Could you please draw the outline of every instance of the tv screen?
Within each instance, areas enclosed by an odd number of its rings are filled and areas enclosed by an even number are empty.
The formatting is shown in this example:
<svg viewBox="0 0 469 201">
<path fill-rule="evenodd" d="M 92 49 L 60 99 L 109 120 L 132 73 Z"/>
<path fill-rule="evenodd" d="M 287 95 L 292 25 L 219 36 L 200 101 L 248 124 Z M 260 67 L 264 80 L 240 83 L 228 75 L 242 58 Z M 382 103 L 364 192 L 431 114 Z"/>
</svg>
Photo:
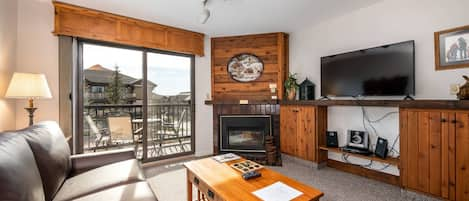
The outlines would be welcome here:
<svg viewBox="0 0 469 201">
<path fill-rule="evenodd" d="M 400 96 L 415 95 L 414 78 L 414 41 L 407 41 L 383 46 L 324 57 L 321 58 L 321 96 Z"/>
</svg>

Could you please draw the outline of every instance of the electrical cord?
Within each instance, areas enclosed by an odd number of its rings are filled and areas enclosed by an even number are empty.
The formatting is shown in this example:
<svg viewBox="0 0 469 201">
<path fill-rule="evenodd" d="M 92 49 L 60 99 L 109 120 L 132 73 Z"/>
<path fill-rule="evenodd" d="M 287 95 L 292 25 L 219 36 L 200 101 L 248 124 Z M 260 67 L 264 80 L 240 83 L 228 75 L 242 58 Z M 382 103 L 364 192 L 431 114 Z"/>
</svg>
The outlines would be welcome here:
<svg viewBox="0 0 469 201">
<path fill-rule="evenodd" d="M 373 124 L 378 123 L 379 123 L 383 120 L 394 114 L 398 114 L 398 112 L 389 112 L 378 118 L 373 120 L 370 118 L 366 110 L 364 105 L 362 105 L 359 98 L 364 96 L 355 96 L 353 97 L 356 101 L 357 105 L 361 108 L 362 114 L 362 121 L 363 127 L 365 131 L 375 136 L 376 137 L 381 137 L 376 129 Z M 392 165 L 390 164 L 386 164 L 381 168 L 376 169 L 371 167 L 373 163 L 372 159 L 368 164 L 362 165 L 353 163 L 348 160 L 349 155 L 344 153 L 342 155 L 343 162 L 344 161 L 347 163 L 357 165 L 374 170 L 384 170 L 390 167 Z M 399 133 L 394 140 L 391 146 L 391 148 L 388 147 L 390 153 L 394 153 L 399 157 L 400 152 L 395 149 L 395 146 L 399 138 Z M 372 143 L 371 146 L 372 150 L 375 149 L 376 144 Z M 372 132 L 367 128 L 367 124 L 368 122 L 368 127 L 370 127 L 372 131 Z"/>
<path fill-rule="evenodd" d="M 373 160 L 369 160 L 369 163 L 367 164 L 357 164 L 353 163 L 350 161 L 348 159 L 350 155 L 346 153 L 342 153 L 342 160 L 349 164 L 357 165 L 365 168 L 371 168 L 372 164 L 373 164 Z"/>
<path fill-rule="evenodd" d="M 380 123 L 381 121 L 394 114 L 398 114 L 398 112 L 389 112 L 380 117 L 375 120 L 371 120 L 365 108 L 366 107 L 362 105 L 360 101 L 363 99 L 358 98 L 361 97 L 365 98 L 362 96 L 356 96 L 354 97 L 357 103 L 360 107 L 362 111 L 362 123 L 365 130 L 366 131 L 376 137 L 379 137 L 384 138 L 379 135 L 379 134 L 377 130 L 373 125 L 373 123 Z M 399 137 L 399 135 L 397 135 L 390 149 L 388 146 L 389 151 L 393 153 L 399 154 L 399 152 L 395 149 L 395 145 Z M 376 144 L 372 143 L 371 146 L 372 150 L 375 149 Z M 367 124 L 368 122 L 368 126 L 372 129 L 373 132 L 369 132 L 371 131 L 367 128 Z"/>
</svg>

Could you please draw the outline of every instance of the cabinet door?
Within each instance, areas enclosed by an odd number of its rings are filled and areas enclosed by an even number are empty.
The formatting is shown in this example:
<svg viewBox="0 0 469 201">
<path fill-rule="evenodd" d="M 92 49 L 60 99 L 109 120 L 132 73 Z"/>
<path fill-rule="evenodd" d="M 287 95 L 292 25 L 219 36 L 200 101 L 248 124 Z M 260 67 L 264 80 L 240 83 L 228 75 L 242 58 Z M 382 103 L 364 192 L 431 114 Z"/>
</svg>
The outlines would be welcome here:
<svg viewBox="0 0 469 201">
<path fill-rule="evenodd" d="M 315 161 L 316 152 L 315 147 L 316 147 L 315 136 L 315 107 L 308 106 L 299 107 L 298 118 L 298 136 L 297 140 L 298 152 L 298 157 L 306 160 Z"/>
<path fill-rule="evenodd" d="M 442 122 L 442 116 L 448 116 L 448 114 L 433 110 L 423 111 L 425 110 L 403 110 L 401 113 L 401 134 L 402 140 L 401 149 L 402 161 L 402 183 L 404 187 L 435 195 L 436 196 L 442 196 L 444 179 L 448 173 L 444 173 L 448 169 L 442 168 L 445 160 L 442 154 L 447 154 L 447 150 L 443 151 L 442 147 L 448 147 L 448 136 L 443 136 L 449 134 L 442 131 L 448 128 L 447 124 Z"/>
<path fill-rule="evenodd" d="M 297 153 L 297 136 L 298 128 L 297 130 L 298 124 L 298 113 L 299 111 L 297 106 L 281 106 L 280 109 L 280 127 L 281 131 L 280 136 L 280 145 L 281 152 L 286 153 L 292 155 L 296 155 Z"/>
<path fill-rule="evenodd" d="M 456 115 L 456 121 L 454 121 L 455 125 L 456 133 L 455 141 L 456 145 L 456 190 L 456 201 L 465 201 L 469 200 L 469 169 L 468 171 L 469 165 L 469 113 L 465 112 L 457 112 Z"/>
<path fill-rule="evenodd" d="M 454 123 L 456 118 L 455 113 L 451 112 L 443 112 L 441 117 L 442 127 L 441 149 L 442 163 L 441 170 L 442 174 L 441 187 L 441 197 L 450 200 L 455 200 L 455 183 L 456 185 L 455 176 L 455 156 L 456 158 L 455 151 L 455 128 Z"/>
</svg>

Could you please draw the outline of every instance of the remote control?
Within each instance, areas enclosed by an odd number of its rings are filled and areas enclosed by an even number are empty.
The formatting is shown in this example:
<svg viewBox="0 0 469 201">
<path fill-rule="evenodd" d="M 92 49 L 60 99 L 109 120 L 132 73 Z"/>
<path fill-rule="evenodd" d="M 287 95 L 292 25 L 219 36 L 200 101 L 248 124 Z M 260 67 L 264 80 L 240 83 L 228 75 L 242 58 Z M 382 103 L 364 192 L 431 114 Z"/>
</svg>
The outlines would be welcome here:
<svg viewBox="0 0 469 201">
<path fill-rule="evenodd" d="M 249 172 L 242 174 L 243 179 L 248 180 L 254 178 L 260 177 L 261 175 L 262 174 L 256 171 L 252 171 L 250 172 Z"/>
</svg>

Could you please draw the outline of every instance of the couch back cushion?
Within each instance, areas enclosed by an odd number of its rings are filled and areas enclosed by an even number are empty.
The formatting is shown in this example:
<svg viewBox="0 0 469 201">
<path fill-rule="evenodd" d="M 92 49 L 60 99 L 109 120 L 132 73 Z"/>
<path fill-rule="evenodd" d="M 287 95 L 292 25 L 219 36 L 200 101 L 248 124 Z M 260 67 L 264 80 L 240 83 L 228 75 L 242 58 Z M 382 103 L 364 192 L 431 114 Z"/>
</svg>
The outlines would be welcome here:
<svg viewBox="0 0 469 201">
<path fill-rule="evenodd" d="M 45 199 L 41 178 L 32 152 L 24 138 L 15 133 L 0 133 L 0 200 L 5 201 L 44 201 Z"/>
<path fill-rule="evenodd" d="M 56 122 L 43 122 L 22 130 L 24 136 L 32 150 L 43 182 L 44 190 L 46 200 L 52 200 L 69 174 L 71 169 L 70 150 L 69 146 L 59 126 Z"/>
</svg>

